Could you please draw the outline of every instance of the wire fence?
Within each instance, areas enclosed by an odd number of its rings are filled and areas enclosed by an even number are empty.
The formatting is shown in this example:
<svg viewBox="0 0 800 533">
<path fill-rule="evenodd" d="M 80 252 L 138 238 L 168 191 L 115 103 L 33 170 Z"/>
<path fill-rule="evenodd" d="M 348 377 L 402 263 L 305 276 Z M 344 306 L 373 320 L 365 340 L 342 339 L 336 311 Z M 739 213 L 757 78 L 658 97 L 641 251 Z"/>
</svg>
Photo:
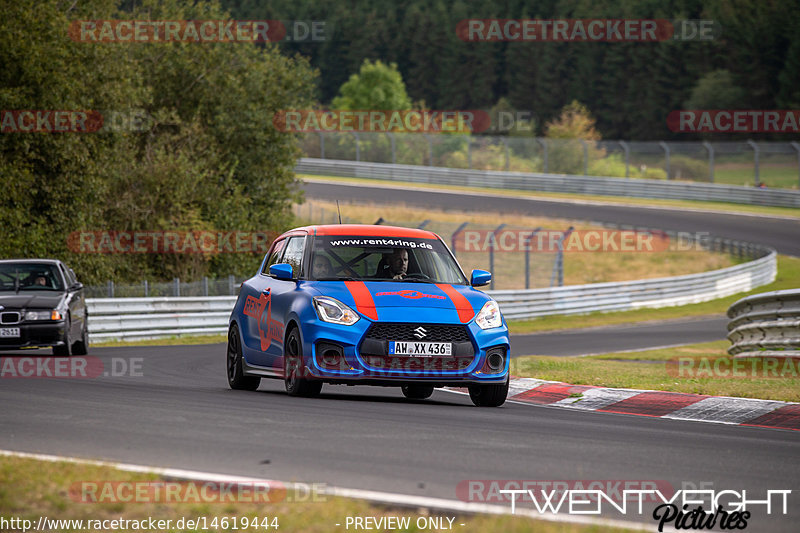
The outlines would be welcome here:
<svg viewBox="0 0 800 533">
<path fill-rule="evenodd" d="M 595 176 L 678 180 L 761 187 L 798 189 L 800 185 L 800 142 L 702 142 L 624 141 L 618 140 L 586 141 L 579 139 L 553 139 L 526 137 L 480 136 L 440 134 L 325 132 L 307 134 L 300 140 L 305 156 L 313 158 L 485 170 L 500 170 Z"/>
</svg>

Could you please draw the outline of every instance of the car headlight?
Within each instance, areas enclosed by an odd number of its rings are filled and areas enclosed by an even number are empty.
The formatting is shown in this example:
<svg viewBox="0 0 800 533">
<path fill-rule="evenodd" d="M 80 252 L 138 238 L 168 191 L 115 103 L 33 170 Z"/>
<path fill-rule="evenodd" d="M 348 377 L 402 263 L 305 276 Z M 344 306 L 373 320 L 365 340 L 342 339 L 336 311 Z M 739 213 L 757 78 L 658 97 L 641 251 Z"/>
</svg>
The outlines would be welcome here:
<svg viewBox="0 0 800 533">
<path fill-rule="evenodd" d="M 25 313 L 24 318 L 26 321 L 47 320 L 60 320 L 63 318 L 61 314 L 58 310 L 38 310 L 34 311 L 28 311 Z"/>
<path fill-rule="evenodd" d="M 495 301 L 491 300 L 485 303 L 475 319 L 477 325 L 482 329 L 490 329 L 500 327 L 502 326 L 502 318 L 498 304 Z"/>
<path fill-rule="evenodd" d="M 359 315 L 349 307 L 341 302 L 331 297 L 322 296 L 313 298 L 314 307 L 320 320 L 327 322 L 344 325 L 353 325 L 360 319 Z"/>
</svg>

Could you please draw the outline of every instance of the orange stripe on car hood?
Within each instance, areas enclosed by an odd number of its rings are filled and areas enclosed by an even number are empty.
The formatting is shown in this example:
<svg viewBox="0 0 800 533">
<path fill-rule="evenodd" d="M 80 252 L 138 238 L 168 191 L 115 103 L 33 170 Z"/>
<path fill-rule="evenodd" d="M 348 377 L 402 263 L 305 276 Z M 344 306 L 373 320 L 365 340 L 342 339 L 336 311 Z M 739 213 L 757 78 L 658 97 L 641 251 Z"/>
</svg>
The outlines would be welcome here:
<svg viewBox="0 0 800 533">
<path fill-rule="evenodd" d="M 466 323 L 470 321 L 474 316 L 475 312 L 468 300 L 451 285 L 445 284 L 435 284 L 441 290 L 451 299 L 454 304 L 461 322 Z"/>
<path fill-rule="evenodd" d="M 344 283 L 347 288 L 353 297 L 358 311 L 367 317 L 373 320 L 378 320 L 377 310 L 371 294 L 364 282 L 358 281 L 345 281 Z"/>
</svg>

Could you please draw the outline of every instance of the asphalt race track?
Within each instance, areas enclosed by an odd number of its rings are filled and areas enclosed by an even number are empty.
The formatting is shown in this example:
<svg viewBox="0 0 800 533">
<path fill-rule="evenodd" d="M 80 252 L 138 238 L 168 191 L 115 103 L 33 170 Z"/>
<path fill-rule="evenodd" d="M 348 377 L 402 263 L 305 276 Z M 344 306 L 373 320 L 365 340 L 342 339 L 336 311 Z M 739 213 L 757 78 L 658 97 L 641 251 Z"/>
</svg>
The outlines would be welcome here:
<svg viewBox="0 0 800 533">
<path fill-rule="evenodd" d="M 800 436 L 797 432 L 600 413 L 588 413 L 511 403 L 496 409 L 473 407 L 466 396 L 437 390 L 429 401 L 407 402 L 396 388 L 325 386 L 319 399 L 288 398 L 280 381 L 264 380 L 258 392 L 229 391 L 224 372 L 225 346 L 221 345 L 103 348 L 91 350 L 108 368 L 140 357 L 141 375 L 90 379 L 1 379 L 0 384 L 0 449 L 35 452 L 284 480 L 325 483 L 341 487 L 456 499 L 456 487 L 461 480 L 664 480 L 676 489 L 697 487 L 710 482 L 715 490 L 732 489 L 763 496 L 768 489 L 800 490 Z M 796 531 L 797 505 L 787 515 L 755 516 L 748 523 L 748 531 Z M 655 524 L 648 517 L 633 516 L 636 521 Z M 24 354 L 7 351 L 4 356 Z"/>
<path fill-rule="evenodd" d="M 533 355 L 571 356 L 636 350 L 722 340 L 726 339 L 728 319 L 723 315 L 657 322 L 609 326 L 511 336 L 512 356 Z M 580 325 L 580 316 L 574 318 L 576 327 Z"/>
<path fill-rule="evenodd" d="M 404 203 L 413 207 L 504 213 L 523 213 L 527 215 L 602 222 L 658 229 L 691 232 L 708 232 L 714 236 L 770 245 L 783 254 L 800 256 L 800 220 L 759 216 L 714 213 L 666 208 L 656 208 L 616 205 L 603 205 L 507 196 L 492 196 L 488 193 L 470 194 L 450 191 L 423 189 L 409 189 L 402 186 L 393 187 L 357 185 L 315 181 L 305 181 L 304 188 L 307 197 L 343 201 L 386 203 Z M 502 215 L 497 220 L 504 221 Z"/>
</svg>

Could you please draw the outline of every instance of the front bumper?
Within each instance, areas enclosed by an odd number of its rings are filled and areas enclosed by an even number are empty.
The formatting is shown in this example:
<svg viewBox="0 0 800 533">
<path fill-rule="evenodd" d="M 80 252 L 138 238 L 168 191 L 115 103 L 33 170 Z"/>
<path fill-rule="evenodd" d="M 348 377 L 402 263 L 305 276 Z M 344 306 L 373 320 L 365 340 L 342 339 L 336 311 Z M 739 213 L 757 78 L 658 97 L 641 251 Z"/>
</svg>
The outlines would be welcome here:
<svg viewBox="0 0 800 533">
<path fill-rule="evenodd" d="M 48 347 L 59 346 L 64 345 L 64 340 L 66 328 L 66 324 L 63 320 L 56 322 L 32 323 L 2 324 L 0 328 L 20 328 L 20 337 L 0 337 L 0 350 L 25 348 Z"/>
<path fill-rule="evenodd" d="M 504 383 L 508 377 L 510 355 L 510 345 L 506 326 L 484 331 L 473 322 L 465 324 L 447 324 L 420 322 L 406 323 L 389 323 L 393 325 L 445 327 L 449 328 L 458 327 L 464 328 L 468 342 L 453 342 L 453 356 L 437 357 L 392 356 L 383 351 L 373 337 L 368 339 L 367 334 L 373 324 L 385 325 L 386 323 L 363 319 L 352 326 L 341 326 L 316 320 L 303 326 L 303 352 L 307 375 L 312 378 L 335 384 L 398 385 L 409 383 L 423 383 L 435 386 L 460 386 L 479 383 L 485 384 Z M 502 365 L 491 368 L 486 364 L 488 353 L 502 353 Z M 407 340 L 383 338 L 384 343 L 390 340 Z M 327 359 L 322 356 L 326 352 L 331 355 Z M 333 356 L 338 351 L 339 357 Z"/>
</svg>

